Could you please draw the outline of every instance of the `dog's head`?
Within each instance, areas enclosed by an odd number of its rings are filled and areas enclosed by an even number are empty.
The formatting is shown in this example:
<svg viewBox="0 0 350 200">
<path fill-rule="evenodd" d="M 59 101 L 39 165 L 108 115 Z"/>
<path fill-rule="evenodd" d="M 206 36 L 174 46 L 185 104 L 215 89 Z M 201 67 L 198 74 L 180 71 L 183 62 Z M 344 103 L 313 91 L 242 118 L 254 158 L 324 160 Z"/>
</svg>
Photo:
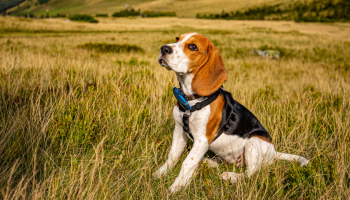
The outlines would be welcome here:
<svg viewBox="0 0 350 200">
<path fill-rule="evenodd" d="M 180 75 L 189 74 L 193 74 L 192 85 L 193 90 L 200 96 L 206 96 L 215 93 L 227 78 L 227 73 L 222 59 L 218 50 L 209 39 L 198 33 L 187 33 L 176 37 L 176 43 L 168 44 L 161 47 L 161 51 L 158 58 L 159 64 L 168 70 L 172 70 Z"/>
</svg>

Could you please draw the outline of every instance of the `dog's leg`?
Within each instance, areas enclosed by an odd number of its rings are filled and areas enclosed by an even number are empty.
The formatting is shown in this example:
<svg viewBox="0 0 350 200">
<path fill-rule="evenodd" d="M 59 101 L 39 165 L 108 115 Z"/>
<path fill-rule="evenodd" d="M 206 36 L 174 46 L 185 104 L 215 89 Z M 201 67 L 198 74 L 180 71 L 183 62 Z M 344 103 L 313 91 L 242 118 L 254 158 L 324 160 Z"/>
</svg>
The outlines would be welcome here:
<svg viewBox="0 0 350 200">
<path fill-rule="evenodd" d="M 235 161 L 234 159 L 234 163 L 236 163 L 236 167 L 246 166 L 245 165 L 245 161 L 244 157 L 245 159 L 244 154 L 244 150 L 243 148 L 243 152 Z"/>
<path fill-rule="evenodd" d="M 276 153 L 276 152 L 273 145 L 256 137 L 251 137 L 248 141 L 245 147 L 244 152 L 244 156 L 245 162 L 247 166 L 247 170 L 243 174 L 231 172 L 225 172 L 221 175 L 221 179 L 225 181 L 231 180 L 230 181 L 230 183 L 234 183 L 245 176 L 249 177 L 253 175 L 259 168 L 265 166 L 263 165 L 270 164 L 274 160 Z"/>
<path fill-rule="evenodd" d="M 179 122 L 175 121 L 175 128 L 173 134 L 173 139 L 172 144 L 168 157 L 167 161 L 155 172 L 154 171 L 153 177 L 158 178 L 159 178 L 163 175 L 165 175 L 168 171 L 170 169 L 176 164 L 182 153 L 187 143 L 188 138 L 186 134 L 184 133 L 182 125 Z"/>
<path fill-rule="evenodd" d="M 294 161 L 294 160 L 298 161 L 299 165 L 299 166 L 303 166 L 307 165 L 309 161 L 305 158 L 297 155 L 290 154 L 278 152 L 276 152 L 276 159 L 286 160 L 290 161 Z"/>
<path fill-rule="evenodd" d="M 187 185 L 195 171 L 199 163 L 202 159 L 205 154 L 208 150 L 209 147 L 207 138 L 203 135 L 202 137 L 195 138 L 193 147 L 183 163 L 179 175 L 169 189 L 169 193 L 170 191 L 172 193 L 177 191 L 182 187 L 186 185 Z"/>
</svg>

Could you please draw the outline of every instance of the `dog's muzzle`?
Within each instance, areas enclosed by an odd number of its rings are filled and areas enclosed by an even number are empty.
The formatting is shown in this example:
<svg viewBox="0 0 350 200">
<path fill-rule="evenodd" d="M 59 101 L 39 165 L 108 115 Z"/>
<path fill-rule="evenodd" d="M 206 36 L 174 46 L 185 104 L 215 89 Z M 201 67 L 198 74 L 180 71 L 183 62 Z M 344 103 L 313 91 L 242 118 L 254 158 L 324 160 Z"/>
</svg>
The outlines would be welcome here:
<svg viewBox="0 0 350 200">
<path fill-rule="evenodd" d="M 170 66 L 164 61 L 166 60 L 160 59 L 159 60 L 159 64 L 167 69 L 167 70 L 171 70 Z"/>
</svg>

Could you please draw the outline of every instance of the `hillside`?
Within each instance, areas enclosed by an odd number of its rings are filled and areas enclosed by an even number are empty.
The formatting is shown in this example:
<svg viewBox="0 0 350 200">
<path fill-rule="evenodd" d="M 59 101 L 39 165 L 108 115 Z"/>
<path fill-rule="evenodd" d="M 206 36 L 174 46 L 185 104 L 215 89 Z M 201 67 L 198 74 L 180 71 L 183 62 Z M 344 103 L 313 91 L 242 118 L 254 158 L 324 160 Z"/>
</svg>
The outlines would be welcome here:
<svg viewBox="0 0 350 200">
<path fill-rule="evenodd" d="M 280 3 L 268 5 L 264 5 L 259 7 L 251 7 L 245 10 L 227 11 L 227 12 L 204 14 L 198 13 L 196 17 L 199 18 L 206 19 L 249 20 L 293 20 L 297 22 L 303 22 L 301 21 L 312 22 L 331 22 L 338 21 L 343 22 L 350 21 L 350 2 L 347 0 L 338 0 L 334 1 L 330 0 L 314 0 L 307 2 L 301 1 Z"/>
<path fill-rule="evenodd" d="M 196 13 L 219 12 L 223 10 L 234 10 L 241 9 L 252 6 L 256 6 L 266 4 L 274 4 L 279 2 L 283 2 L 283 0 L 257 0 L 253 1 L 249 0 L 248 1 L 234 0 L 218 0 L 214 1 L 210 0 L 198 0 L 194 1 L 186 0 L 157 0 L 152 2 L 142 3 L 138 4 L 136 7 L 142 10 L 160 10 L 175 11 L 179 17 L 195 17 Z"/>
<path fill-rule="evenodd" d="M 0 0 L 0 13 L 7 10 L 8 9 L 13 7 L 23 2 L 25 0 Z"/>
<path fill-rule="evenodd" d="M 63 14 L 84 13 L 89 14 L 106 13 L 111 14 L 116 11 L 123 9 L 126 4 L 142 11 L 150 10 L 165 11 L 175 11 L 179 17 L 194 17 L 198 13 L 221 12 L 222 10 L 229 11 L 267 4 L 274 4 L 282 2 L 284 0 L 258 0 L 254 1 L 226 0 L 218 0 L 214 1 L 208 0 L 197 0 L 193 1 L 187 0 L 117 0 L 119 1 L 111 0 L 50 0 L 46 3 L 42 4 L 38 3 L 43 1 L 35 0 L 29 1 L 27 0 L 19 6 L 10 10 L 10 13 L 16 15 L 26 13 L 32 13 L 35 15 L 40 15 L 45 14 L 47 9 L 49 9 L 50 14 L 55 14 L 59 13 Z"/>
<path fill-rule="evenodd" d="M 40 0 L 35 0 L 31 1 L 27 0 L 21 4 L 21 5 L 14 9 L 10 10 L 10 13 L 14 14 L 14 15 L 26 13 L 32 13 L 36 15 L 46 14 L 46 10 L 48 9 L 50 14 L 56 14 L 58 13 L 67 14 L 84 13 L 89 14 L 106 13 L 110 14 L 118 10 L 123 9 L 125 4 L 131 5 L 135 5 L 141 2 L 146 2 L 151 0 L 120 0 L 116 1 L 112 0 L 46 0 L 47 3 L 40 4 Z"/>
</svg>

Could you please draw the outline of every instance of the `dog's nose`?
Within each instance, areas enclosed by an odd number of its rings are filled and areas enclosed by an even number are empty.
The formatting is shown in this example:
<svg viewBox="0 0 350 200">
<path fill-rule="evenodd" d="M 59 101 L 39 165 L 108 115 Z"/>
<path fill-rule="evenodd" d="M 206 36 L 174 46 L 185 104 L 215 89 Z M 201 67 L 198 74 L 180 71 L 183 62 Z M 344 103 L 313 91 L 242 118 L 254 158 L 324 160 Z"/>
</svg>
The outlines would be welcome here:
<svg viewBox="0 0 350 200">
<path fill-rule="evenodd" d="M 165 45 L 161 47 L 161 53 L 163 56 L 169 54 L 171 54 L 173 52 L 171 48 L 171 47 Z"/>
</svg>

